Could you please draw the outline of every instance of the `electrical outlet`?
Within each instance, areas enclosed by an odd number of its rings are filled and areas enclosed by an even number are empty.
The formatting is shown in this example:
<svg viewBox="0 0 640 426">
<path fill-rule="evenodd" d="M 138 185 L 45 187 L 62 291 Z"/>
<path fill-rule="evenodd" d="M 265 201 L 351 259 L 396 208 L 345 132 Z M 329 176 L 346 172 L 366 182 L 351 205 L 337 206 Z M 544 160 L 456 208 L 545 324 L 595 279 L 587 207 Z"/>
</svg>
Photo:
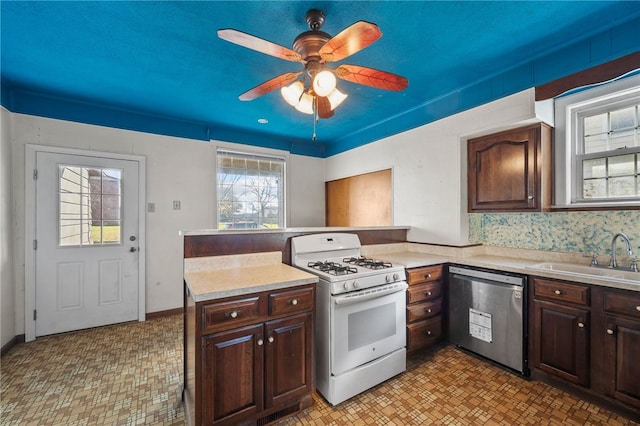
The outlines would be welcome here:
<svg viewBox="0 0 640 426">
<path fill-rule="evenodd" d="M 173 210 L 180 210 L 181 208 L 181 204 L 179 200 L 174 200 L 173 203 Z"/>
<path fill-rule="evenodd" d="M 147 210 L 150 214 L 151 213 L 155 212 L 155 203 L 148 203 L 148 207 Z"/>
</svg>

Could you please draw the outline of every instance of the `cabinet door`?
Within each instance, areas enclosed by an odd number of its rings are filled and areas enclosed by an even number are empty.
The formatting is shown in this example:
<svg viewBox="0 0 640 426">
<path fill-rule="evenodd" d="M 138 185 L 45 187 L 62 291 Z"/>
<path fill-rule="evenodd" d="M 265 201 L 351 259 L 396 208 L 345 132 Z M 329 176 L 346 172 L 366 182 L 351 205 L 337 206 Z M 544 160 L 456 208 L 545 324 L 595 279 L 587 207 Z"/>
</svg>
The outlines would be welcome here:
<svg viewBox="0 0 640 426">
<path fill-rule="evenodd" d="M 640 321 L 625 319 L 613 316 L 607 316 L 606 321 L 605 351 L 607 360 L 606 369 L 607 382 L 608 386 L 607 393 L 617 399 L 640 408 Z"/>
<path fill-rule="evenodd" d="M 272 408 L 296 400 L 312 391 L 312 320 L 311 313 L 307 313 L 272 321 L 266 323 L 265 331 L 266 335 L 265 352 L 265 400 L 266 408 Z"/>
<path fill-rule="evenodd" d="M 234 425 L 252 417 L 263 408 L 264 395 L 263 368 L 264 347 L 263 342 L 263 323 L 203 337 L 202 372 L 204 376 L 201 402 L 202 406 L 204 423 L 209 424 Z"/>
<path fill-rule="evenodd" d="M 468 169 L 469 211 L 487 211 L 534 210 L 539 209 L 540 201 L 538 160 L 537 162 L 540 134 L 540 127 L 520 129 L 480 138 L 470 140 L 468 144 Z"/>
<path fill-rule="evenodd" d="M 544 301 L 534 300 L 533 361 L 533 367 L 558 376 L 572 382 L 585 386 L 589 385 L 589 311 L 577 308 Z"/>
</svg>

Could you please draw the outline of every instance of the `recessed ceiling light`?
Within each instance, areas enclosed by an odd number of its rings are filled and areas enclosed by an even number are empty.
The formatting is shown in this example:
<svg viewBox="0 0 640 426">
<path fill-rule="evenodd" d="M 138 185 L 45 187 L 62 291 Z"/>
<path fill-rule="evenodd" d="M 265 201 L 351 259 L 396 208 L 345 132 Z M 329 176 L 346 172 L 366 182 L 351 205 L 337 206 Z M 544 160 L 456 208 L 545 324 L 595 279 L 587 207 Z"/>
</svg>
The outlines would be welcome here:
<svg viewBox="0 0 640 426">
<path fill-rule="evenodd" d="M 269 122 L 268 119 L 262 118 L 257 119 L 258 123 L 263 124 L 267 124 Z"/>
</svg>

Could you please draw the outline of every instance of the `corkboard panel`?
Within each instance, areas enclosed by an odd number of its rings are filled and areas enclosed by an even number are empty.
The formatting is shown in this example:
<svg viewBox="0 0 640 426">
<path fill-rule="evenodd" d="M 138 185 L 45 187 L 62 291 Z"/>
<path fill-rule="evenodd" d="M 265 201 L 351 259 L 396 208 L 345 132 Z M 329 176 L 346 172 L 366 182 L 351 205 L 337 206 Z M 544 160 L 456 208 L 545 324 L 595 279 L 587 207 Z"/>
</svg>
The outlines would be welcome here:
<svg viewBox="0 0 640 426">
<path fill-rule="evenodd" d="M 392 226 L 392 180 L 391 169 L 379 171 L 331 181 L 325 183 L 326 205 L 326 226 Z"/>
</svg>

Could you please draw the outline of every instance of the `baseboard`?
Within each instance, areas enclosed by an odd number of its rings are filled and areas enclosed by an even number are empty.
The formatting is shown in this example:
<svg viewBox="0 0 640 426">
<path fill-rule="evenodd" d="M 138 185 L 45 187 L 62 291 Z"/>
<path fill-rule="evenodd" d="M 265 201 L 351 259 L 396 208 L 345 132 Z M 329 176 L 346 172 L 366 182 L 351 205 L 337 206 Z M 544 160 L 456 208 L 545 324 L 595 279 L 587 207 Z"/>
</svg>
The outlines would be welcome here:
<svg viewBox="0 0 640 426">
<path fill-rule="evenodd" d="M 26 342 L 25 341 L 25 334 L 21 334 L 16 336 L 4 345 L 2 347 L 0 351 L 0 356 L 4 356 L 11 348 L 18 344 Z"/>
<path fill-rule="evenodd" d="M 167 310 L 146 313 L 146 320 L 151 320 L 169 316 L 181 314 L 183 313 L 183 308 L 181 307 Z"/>
</svg>

